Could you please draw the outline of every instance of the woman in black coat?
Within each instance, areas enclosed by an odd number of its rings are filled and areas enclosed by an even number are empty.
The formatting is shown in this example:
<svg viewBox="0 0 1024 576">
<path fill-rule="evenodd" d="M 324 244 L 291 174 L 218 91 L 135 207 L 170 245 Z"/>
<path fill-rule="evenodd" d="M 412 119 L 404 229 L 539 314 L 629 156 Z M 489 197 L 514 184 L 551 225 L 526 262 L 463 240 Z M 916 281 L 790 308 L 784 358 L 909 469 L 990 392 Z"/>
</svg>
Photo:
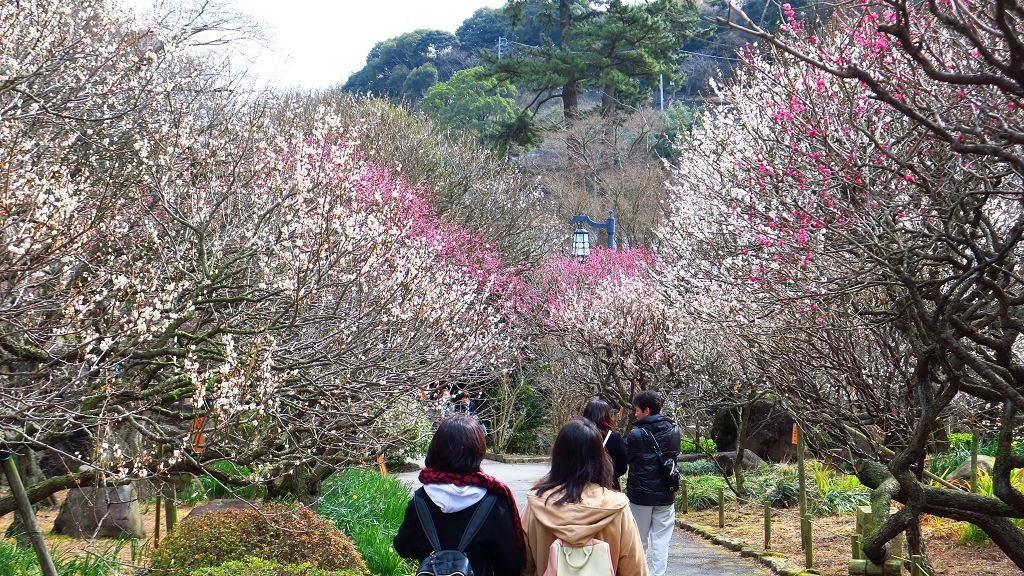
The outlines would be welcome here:
<svg viewBox="0 0 1024 576">
<path fill-rule="evenodd" d="M 464 551 L 476 576 L 520 576 L 525 558 L 525 542 L 518 510 L 510 489 L 498 480 L 481 472 L 480 465 L 485 453 L 484 434 L 473 417 L 459 416 L 443 421 L 431 440 L 425 461 L 426 467 L 418 477 L 423 486 L 412 495 L 425 502 L 443 550 L 455 550 L 471 518 L 485 497 L 491 493 L 497 497 L 480 530 Z M 393 541 L 393 546 L 400 556 L 421 562 L 434 551 L 418 518 L 414 501 L 410 501 L 402 523 Z"/>
<path fill-rule="evenodd" d="M 619 477 L 627 472 L 627 455 L 624 441 L 621 435 L 615 431 L 610 404 L 600 399 L 594 399 L 587 404 L 583 412 L 583 417 L 594 423 L 600 430 L 604 438 L 604 445 L 612 463 L 613 489 L 621 491 Z"/>
</svg>

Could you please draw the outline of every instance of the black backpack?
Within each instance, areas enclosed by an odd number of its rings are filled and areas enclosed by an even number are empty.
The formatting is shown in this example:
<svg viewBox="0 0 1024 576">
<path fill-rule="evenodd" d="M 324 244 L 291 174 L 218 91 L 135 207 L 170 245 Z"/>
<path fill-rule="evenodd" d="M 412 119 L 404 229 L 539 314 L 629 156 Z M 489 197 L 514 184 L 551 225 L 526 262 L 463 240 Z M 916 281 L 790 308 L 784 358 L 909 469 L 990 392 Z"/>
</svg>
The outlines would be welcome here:
<svg viewBox="0 0 1024 576">
<path fill-rule="evenodd" d="M 420 496 L 414 496 L 413 500 L 420 523 L 434 551 L 422 561 L 415 576 L 475 576 L 468 558 L 465 553 L 465 549 L 476 535 L 493 507 L 495 500 L 495 495 L 489 494 L 481 501 L 465 529 L 457 548 L 453 550 L 442 550 L 433 521 L 426 503 Z"/>
<path fill-rule="evenodd" d="M 679 489 L 680 483 L 680 473 L 674 458 L 666 457 L 662 451 L 660 446 L 655 437 L 649 430 L 641 427 L 643 435 L 653 443 L 653 449 L 657 457 L 662 474 L 667 487 L 670 492 L 675 492 Z"/>
</svg>

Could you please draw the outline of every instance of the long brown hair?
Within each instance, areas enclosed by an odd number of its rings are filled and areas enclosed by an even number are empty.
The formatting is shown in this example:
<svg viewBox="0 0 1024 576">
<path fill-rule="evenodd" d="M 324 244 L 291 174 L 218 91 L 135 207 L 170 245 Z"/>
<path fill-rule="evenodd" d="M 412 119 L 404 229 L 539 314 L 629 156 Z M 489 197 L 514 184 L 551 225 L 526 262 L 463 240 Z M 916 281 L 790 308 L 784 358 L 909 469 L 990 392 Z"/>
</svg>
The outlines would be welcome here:
<svg viewBox="0 0 1024 576">
<path fill-rule="evenodd" d="M 458 474 L 467 474 L 479 471 L 481 462 L 485 455 L 486 448 L 484 434 L 475 418 L 460 415 L 442 421 L 428 446 L 425 462 L 426 467 L 443 472 Z"/>
<path fill-rule="evenodd" d="M 564 491 L 561 497 L 555 501 L 556 506 L 566 503 L 580 503 L 584 487 L 590 482 L 610 489 L 612 485 L 612 469 L 611 462 L 603 445 L 603 434 L 590 420 L 578 418 L 567 422 L 559 432 L 553 445 L 550 472 L 534 486 L 538 497 L 548 492 L 556 492 L 560 489 Z"/>
<path fill-rule="evenodd" d="M 600 429 L 607 432 L 615 429 L 611 406 L 609 403 L 601 399 L 593 399 L 585 407 L 583 413 L 583 417 L 591 421 Z"/>
</svg>

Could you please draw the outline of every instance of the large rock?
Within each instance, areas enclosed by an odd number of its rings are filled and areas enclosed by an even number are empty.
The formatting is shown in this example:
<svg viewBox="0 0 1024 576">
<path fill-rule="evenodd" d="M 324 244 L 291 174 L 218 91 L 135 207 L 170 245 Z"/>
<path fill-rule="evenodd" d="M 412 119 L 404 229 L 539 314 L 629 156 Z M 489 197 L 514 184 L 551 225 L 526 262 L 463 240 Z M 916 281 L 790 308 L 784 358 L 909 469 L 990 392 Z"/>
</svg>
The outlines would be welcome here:
<svg viewBox="0 0 1024 576">
<path fill-rule="evenodd" d="M 715 461 L 722 470 L 725 475 L 730 475 L 734 472 L 737 455 L 734 450 L 729 452 L 717 452 L 713 457 Z M 741 464 L 743 469 L 747 470 L 766 465 L 766 462 L 756 454 L 749 450 L 744 450 L 743 457 Z"/>
<path fill-rule="evenodd" d="M 91 539 L 97 537 L 107 537 L 114 538 L 124 536 L 144 538 L 145 536 L 136 489 L 132 484 L 117 487 L 79 488 L 69 490 L 68 494 L 54 523 L 53 532 L 76 538 Z"/>
<path fill-rule="evenodd" d="M 947 481 L 952 482 L 960 480 L 969 482 L 971 474 L 971 460 L 968 458 L 950 474 L 946 478 Z M 978 470 L 990 474 L 995 463 L 995 457 L 984 455 L 978 455 Z"/>
<path fill-rule="evenodd" d="M 82 431 L 68 432 L 50 443 L 50 447 L 43 450 L 40 454 L 39 466 L 46 477 L 60 476 L 74 473 L 78 471 L 83 462 L 88 461 L 89 456 L 92 452 L 92 446 L 89 435 Z"/>
<path fill-rule="evenodd" d="M 242 499 L 232 498 L 228 499 L 218 499 L 212 500 L 191 510 L 185 519 L 203 516 L 203 515 L 222 512 L 227 510 L 242 509 L 250 509 L 255 507 L 255 505 Z"/>
<path fill-rule="evenodd" d="M 795 446 L 791 443 L 794 418 L 776 402 L 760 399 L 753 402 L 750 416 L 748 433 L 744 449 L 752 451 L 764 460 L 772 462 L 785 462 L 794 460 L 796 456 Z M 738 432 L 736 426 L 739 416 L 739 407 L 719 408 L 714 417 L 710 434 L 720 452 L 735 452 Z"/>
</svg>

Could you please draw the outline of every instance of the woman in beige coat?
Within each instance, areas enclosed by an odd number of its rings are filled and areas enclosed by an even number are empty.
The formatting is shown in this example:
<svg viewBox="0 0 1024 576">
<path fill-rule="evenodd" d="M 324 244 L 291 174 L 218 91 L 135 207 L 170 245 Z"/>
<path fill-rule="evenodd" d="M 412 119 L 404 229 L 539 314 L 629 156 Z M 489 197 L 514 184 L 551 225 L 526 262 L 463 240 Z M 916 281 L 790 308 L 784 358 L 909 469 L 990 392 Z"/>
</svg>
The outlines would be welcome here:
<svg viewBox="0 0 1024 576">
<path fill-rule="evenodd" d="M 608 543 L 612 570 L 616 576 L 649 576 L 641 541 L 625 495 L 611 489 L 611 463 L 602 444 L 603 436 L 591 422 L 583 419 L 576 419 L 567 423 L 560 431 L 553 446 L 551 471 L 528 494 L 522 523 L 526 535 L 527 555 L 524 576 L 542 576 L 548 568 L 549 554 L 556 539 L 567 547 L 582 547 L 594 540 Z"/>
</svg>

